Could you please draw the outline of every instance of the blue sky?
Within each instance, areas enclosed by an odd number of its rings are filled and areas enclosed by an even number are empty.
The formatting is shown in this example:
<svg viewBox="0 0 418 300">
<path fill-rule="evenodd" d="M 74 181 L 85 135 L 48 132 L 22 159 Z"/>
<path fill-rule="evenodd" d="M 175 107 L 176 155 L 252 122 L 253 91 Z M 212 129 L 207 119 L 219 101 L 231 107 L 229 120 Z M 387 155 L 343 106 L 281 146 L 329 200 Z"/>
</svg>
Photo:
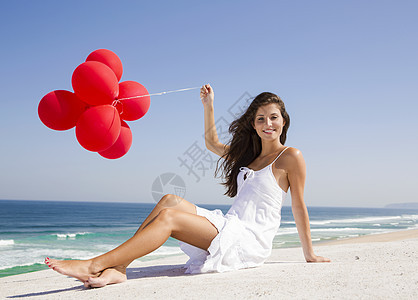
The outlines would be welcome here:
<svg viewBox="0 0 418 300">
<path fill-rule="evenodd" d="M 273 92 L 284 98 L 291 120 L 287 145 L 301 149 L 307 163 L 306 204 L 314 206 L 345 206 L 380 207 L 390 203 L 417 201 L 416 191 L 418 162 L 418 119 L 416 115 L 418 108 L 418 21 L 416 17 L 418 3 L 414 1 L 113 1 L 2 1 L 0 5 L 1 39 L 0 57 L 1 63 L 0 79 L 2 90 L 0 117 L 0 199 L 152 202 L 151 186 L 157 177 L 167 172 L 179 175 L 186 184 L 186 199 L 194 203 L 227 204 L 232 201 L 223 195 L 224 189 L 213 176 L 214 167 L 201 161 L 208 169 L 204 172 L 195 168 L 199 181 L 180 162 L 192 146 L 203 150 L 203 111 L 197 90 L 152 97 L 150 110 L 142 119 L 129 123 L 133 133 L 133 144 L 128 154 L 119 160 L 107 160 L 80 147 L 75 138 L 74 129 L 64 132 L 50 130 L 41 123 L 37 115 L 37 107 L 41 98 L 50 91 L 60 89 L 71 90 L 71 73 L 94 49 L 105 48 L 112 50 L 121 58 L 124 68 L 122 79 L 138 81 L 151 93 L 197 86 L 210 82 L 215 91 L 215 120 L 231 122 L 232 117 L 229 111 L 242 95 L 256 95 L 264 90 Z"/>
</svg>

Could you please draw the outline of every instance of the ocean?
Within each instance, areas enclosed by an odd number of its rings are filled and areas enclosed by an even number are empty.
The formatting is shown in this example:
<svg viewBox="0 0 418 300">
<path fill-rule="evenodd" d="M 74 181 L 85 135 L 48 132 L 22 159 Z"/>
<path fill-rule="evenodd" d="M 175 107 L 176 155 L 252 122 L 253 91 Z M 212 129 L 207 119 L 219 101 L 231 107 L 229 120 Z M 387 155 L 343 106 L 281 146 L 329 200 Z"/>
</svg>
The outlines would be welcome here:
<svg viewBox="0 0 418 300">
<path fill-rule="evenodd" d="M 45 257 L 61 259 L 86 259 L 96 256 L 112 249 L 132 236 L 156 203 L 113 203 L 79 202 L 25 201 L 0 200 L 0 277 L 48 269 L 43 263 Z M 401 230 L 418 228 L 418 210 L 377 208 L 308 207 L 313 242 L 319 242 Z M 283 207 L 281 226 L 273 242 L 273 248 L 296 247 L 300 244 L 290 207 Z M 170 238 L 161 248 L 138 260 L 150 260 L 181 253 L 177 240 Z M 205 205 L 199 204 L 199 206 L 210 209 L 220 208 L 225 214 L 230 205 Z"/>
</svg>

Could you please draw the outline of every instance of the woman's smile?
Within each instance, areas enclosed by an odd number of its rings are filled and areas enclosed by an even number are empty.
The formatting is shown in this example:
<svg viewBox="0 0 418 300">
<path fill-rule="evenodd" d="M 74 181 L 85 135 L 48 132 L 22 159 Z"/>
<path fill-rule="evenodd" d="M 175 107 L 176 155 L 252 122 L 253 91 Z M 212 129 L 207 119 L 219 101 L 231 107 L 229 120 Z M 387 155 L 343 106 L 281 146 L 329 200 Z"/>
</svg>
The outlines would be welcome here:
<svg viewBox="0 0 418 300">
<path fill-rule="evenodd" d="M 268 130 L 264 130 L 262 131 L 266 134 L 271 134 L 276 130 L 274 129 L 266 129 Z"/>
</svg>

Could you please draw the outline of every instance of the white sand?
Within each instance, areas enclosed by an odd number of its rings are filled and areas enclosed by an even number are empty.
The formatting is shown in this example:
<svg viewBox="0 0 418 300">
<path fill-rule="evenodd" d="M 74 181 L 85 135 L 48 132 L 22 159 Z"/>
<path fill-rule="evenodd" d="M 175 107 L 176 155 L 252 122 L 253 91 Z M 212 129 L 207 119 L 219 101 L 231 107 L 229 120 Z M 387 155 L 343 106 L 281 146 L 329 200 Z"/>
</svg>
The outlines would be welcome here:
<svg viewBox="0 0 418 300">
<path fill-rule="evenodd" d="M 281 249 L 274 250 L 271 257 L 262 267 L 225 273 L 216 273 L 196 275 L 185 275 L 181 265 L 188 259 L 185 255 L 176 256 L 147 262 L 135 262 L 128 270 L 128 281 L 121 284 L 107 286 L 99 289 L 85 289 L 80 281 L 55 273 L 51 270 L 0 278 L 0 299 L 22 298 L 45 299 L 220 299 L 252 299 L 256 298 L 279 299 L 412 299 L 418 299 L 418 230 L 409 230 L 386 235 L 377 235 L 348 240 L 335 244 L 323 244 L 315 246 L 316 254 L 332 258 L 332 263 L 322 264 L 309 264 L 304 262 L 301 248 Z"/>
</svg>

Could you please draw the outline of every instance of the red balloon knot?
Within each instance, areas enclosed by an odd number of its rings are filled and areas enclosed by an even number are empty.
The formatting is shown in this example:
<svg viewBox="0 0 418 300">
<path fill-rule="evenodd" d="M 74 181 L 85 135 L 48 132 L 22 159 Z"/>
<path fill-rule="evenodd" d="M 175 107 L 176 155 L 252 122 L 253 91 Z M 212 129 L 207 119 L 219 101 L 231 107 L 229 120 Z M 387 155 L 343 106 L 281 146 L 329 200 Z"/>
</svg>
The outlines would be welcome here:
<svg viewBox="0 0 418 300">
<path fill-rule="evenodd" d="M 116 99 L 112 102 L 112 106 L 113 106 L 118 110 L 119 114 L 122 114 L 123 112 L 123 105 L 122 101 L 118 100 L 120 99 Z"/>
</svg>

